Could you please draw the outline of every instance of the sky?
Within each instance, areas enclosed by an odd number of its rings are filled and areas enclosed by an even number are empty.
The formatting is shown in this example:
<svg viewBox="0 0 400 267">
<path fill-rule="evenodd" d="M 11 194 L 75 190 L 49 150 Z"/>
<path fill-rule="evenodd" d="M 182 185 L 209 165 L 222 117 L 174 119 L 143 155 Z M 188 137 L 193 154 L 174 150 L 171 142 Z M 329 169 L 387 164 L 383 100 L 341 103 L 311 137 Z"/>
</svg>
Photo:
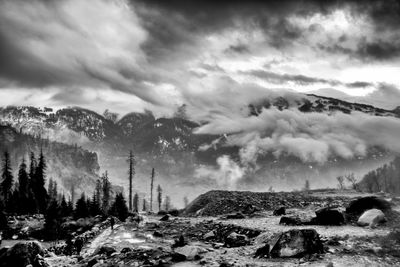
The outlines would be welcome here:
<svg viewBox="0 0 400 267">
<path fill-rule="evenodd" d="M 221 110 L 275 93 L 290 91 L 309 92 L 372 104 L 389 109 L 400 105 L 400 1 L 391 0 L 381 1 L 301 1 L 175 0 L 57 0 L 0 0 L 0 105 L 26 105 L 60 107 L 65 106 L 81 106 L 100 112 L 106 109 L 123 114 L 150 108 L 159 114 L 169 114 L 185 102 L 195 114 L 212 110 Z"/>
</svg>

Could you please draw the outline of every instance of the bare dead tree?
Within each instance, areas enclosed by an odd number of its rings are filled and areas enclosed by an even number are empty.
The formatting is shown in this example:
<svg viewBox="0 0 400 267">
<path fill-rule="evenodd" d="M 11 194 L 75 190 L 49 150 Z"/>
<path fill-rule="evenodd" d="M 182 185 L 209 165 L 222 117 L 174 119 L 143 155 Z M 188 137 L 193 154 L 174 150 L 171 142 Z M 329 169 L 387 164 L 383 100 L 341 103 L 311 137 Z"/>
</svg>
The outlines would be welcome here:
<svg viewBox="0 0 400 267">
<path fill-rule="evenodd" d="M 152 211 L 153 199 L 153 187 L 155 174 L 155 170 L 156 169 L 152 168 L 151 177 L 150 193 L 150 206 L 149 211 Z"/>
</svg>

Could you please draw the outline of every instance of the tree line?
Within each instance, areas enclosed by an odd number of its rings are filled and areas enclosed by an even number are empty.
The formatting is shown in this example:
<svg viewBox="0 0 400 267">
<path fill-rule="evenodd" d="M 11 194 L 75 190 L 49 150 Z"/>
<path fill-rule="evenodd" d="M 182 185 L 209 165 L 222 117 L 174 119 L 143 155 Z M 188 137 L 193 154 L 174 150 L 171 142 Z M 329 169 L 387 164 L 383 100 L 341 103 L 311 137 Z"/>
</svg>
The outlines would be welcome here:
<svg viewBox="0 0 400 267">
<path fill-rule="evenodd" d="M 42 151 L 41 151 L 37 159 L 33 151 L 30 154 L 29 168 L 26 159 L 22 158 L 18 171 L 17 180 L 15 181 L 10 161 L 10 154 L 6 150 L 3 156 L 2 163 L 0 189 L 0 209 L 6 211 L 7 213 L 22 214 L 29 214 L 42 213 L 46 212 L 49 196 L 45 187 L 45 173 L 47 166 L 45 157 Z"/>
</svg>

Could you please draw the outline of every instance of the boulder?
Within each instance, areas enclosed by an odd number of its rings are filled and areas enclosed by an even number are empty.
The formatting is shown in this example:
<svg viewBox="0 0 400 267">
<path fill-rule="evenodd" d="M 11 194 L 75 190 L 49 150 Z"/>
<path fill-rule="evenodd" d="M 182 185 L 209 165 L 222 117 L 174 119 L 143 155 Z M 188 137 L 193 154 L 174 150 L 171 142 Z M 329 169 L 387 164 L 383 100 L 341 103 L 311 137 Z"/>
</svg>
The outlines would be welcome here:
<svg viewBox="0 0 400 267">
<path fill-rule="evenodd" d="M 359 218 L 357 222 L 357 224 L 360 226 L 367 226 L 374 227 L 378 225 L 378 224 L 386 221 L 386 218 L 384 214 L 381 210 L 377 209 L 372 209 L 365 211 Z"/>
<path fill-rule="evenodd" d="M 30 264 L 36 267 L 35 260 L 38 255 L 44 255 L 45 251 L 39 243 L 35 241 L 29 241 L 27 242 L 21 242 L 16 244 L 10 248 L 4 253 L 0 257 L 0 266 L 3 267 L 13 266 L 14 267 L 24 267 Z"/>
<path fill-rule="evenodd" d="M 186 245 L 188 243 L 184 240 L 186 239 L 182 236 L 184 235 L 180 235 L 180 237 L 176 240 L 175 240 L 173 245 L 171 246 L 174 248 L 178 247 L 182 247 Z"/>
<path fill-rule="evenodd" d="M 276 216 L 286 215 L 286 211 L 285 207 L 281 207 L 277 209 L 276 208 L 273 212 L 273 215 Z"/>
<path fill-rule="evenodd" d="M 249 243 L 248 239 L 246 235 L 238 234 L 236 232 L 232 232 L 234 233 L 230 233 L 226 238 L 225 236 L 225 241 L 224 245 L 227 247 L 238 247 L 247 245 Z"/>
<path fill-rule="evenodd" d="M 272 258 L 287 257 L 294 257 L 298 258 L 316 253 L 323 253 L 323 246 L 318 233 L 313 229 L 293 229 L 286 232 L 282 233 L 278 240 L 273 247 L 270 253 Z"/>
<path fill-rule="evenodd" d="M 316 217 L 311 220 L 311 224 L 320 225 L 343 225 L 345 222 L 345 218 L 342 212 L 337 208 L 332 208 L 326 207 L 328 208 L 323 208 L 316 211 Z"/>
<path fill-rule="evenodd" d="M 302 225 L 304 224 L 301 219 L 297 216 L 284 216 L 282 217 L 281 218 L 279 224 L 291 225 L 292 226 Z"/>
<path fill-rule="evenodd" d="M 211 231 L 207 233 L 203 236 L 203 239 L 207 241 L 210 240 L 215 239 L 216 237 L 216 235 L 214 231 Z"/>
<path fill-rule="evenodd" d="M 201 258 L 200 254 L 206 253 L 208 251 L 204 248 L 199 246 L 189 245 L 185 245 L 187 246 L 180 247 L 175 249 L 175 253 L 177 253 L 185 256 L 187 260 L 197 260 Z"/>
<path fill-rule="evenodd" d="M 160 221 L 168 221 L 170 217 L 168 214 L 165 215 L 160 218 Z"/>
<path fill-rule="evenodd" d="M 350 203 L 346 209 L 346 213 L 349 214 L 360 215 L 365 211 L 372 209 L 377 209 L 386 212 L 391 210 L 391 206 L 390 202 L 386 201 L 385 199 L 374 196 L 366 196 L 368 197 L 364 197 L 351 201 Z"/>
<path fill-rule="evenodd" d="M 270 256 L 270 246 L 269 244 L 265 244 L 265 245 L 257 249 L 255 254 L 254 257 L 257 258 L 269 258 Z"/>
</svg>

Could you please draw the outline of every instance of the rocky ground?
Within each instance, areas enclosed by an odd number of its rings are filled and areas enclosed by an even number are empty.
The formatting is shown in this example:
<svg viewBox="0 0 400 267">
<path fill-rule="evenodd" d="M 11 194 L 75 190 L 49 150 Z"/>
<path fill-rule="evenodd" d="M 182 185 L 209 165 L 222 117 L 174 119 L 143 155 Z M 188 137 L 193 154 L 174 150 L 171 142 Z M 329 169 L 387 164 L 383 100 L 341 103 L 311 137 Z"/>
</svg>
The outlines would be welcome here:
<svg viewBox="0 0 400 267">
<path fill-rule="evenodd" d="M 44 253 L 46 263 L 51 266 L 94 266 L 98 267 L 105 266 L 400 266 L 400 231 L 395 230 L 399 222 L 396 211 L 399 207 L 397 201 L 389 196 L 379 196 L 391 200 L 393 211 L 385 211 L 386 221 L 363 227 L 358 226 L 357 222 L 346 216 L 346 221 L 340 225 L 312 225 L 308 224 L 315 216 L 315 211 L 325 204 L 325 195 L 320 203 L 313 198 L 313 203 L 300 208 L 294 207 L 285 210 L 286 215 L 275 215 L 272 210 L 256 211 L 250 214 L 235 213 L 231 215 L 184 217 L 145 215 L 144 220 L 139 225 L 135 223 L 118 223 L 112 231 L 106 223 L 91 234 L 86 234 L 88 240 L 80 255 L 67 256 L 50 252 Z M 346 194 L 335 194 L 330 196 L 335 203 L 339 203 L 344 214 L 352 199 L 365 196 L 346 192 Z M 285 225 L 280 223 L 282 216 L 291 217 L 299 217 L 306 225 Z"/>
</svg>

